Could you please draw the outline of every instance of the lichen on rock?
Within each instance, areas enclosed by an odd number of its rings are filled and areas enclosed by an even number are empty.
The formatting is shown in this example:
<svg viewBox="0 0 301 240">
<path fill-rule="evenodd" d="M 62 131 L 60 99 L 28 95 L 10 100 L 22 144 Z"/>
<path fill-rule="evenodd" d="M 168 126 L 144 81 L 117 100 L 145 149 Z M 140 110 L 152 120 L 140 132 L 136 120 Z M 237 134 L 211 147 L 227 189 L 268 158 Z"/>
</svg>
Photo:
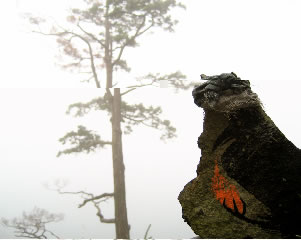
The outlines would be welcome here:
<svg viewBox="0 0 301 240">
<path fill-rule="evenodd" d="M 197 169 L 197 176 L 185 186 L 178 198 L 182 207 L 182 214 L 184 219 L 195 233 L 202 238 L 293 238 L 301 235 L 301 222 L 299 218 L 301 214 L 301 151 L 282 134 L 265 112 L 256 93 L 252 92 L 249 81 L 239 79 L 235 73 L 228 73 L 214 76 L 201 75 L 203 80 L 208 80 L 199 86 L 195 87 L 192 93 L 196 105 L 204 109 L 205 114 L 203 125 L 203 132 L 198 139 L 198 145 L 202 153 Z"/>
</svg>

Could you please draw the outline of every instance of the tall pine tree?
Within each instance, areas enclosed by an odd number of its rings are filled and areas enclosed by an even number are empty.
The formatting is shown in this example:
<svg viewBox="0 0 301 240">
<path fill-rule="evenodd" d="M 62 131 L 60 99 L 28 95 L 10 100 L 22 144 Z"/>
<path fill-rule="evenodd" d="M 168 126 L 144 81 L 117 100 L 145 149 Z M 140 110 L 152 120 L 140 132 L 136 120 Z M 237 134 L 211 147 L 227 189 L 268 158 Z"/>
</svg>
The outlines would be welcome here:
<svg viewBox="0 0 301 240">
<path fill-rule="evenodd" d="M 70 105 L 69 110 L 76 109 L 76 116 L 83 116 L 92 109 L 107 111 L 111 118 L 112 140 L 102 140 L 100 136 L 80 125 L 77 131 L 69 132 L 59 140 L 64 144 L 68 142 L 75 146 L 59 152 L 58 156 L 77 152 L 89 152 L 107 145 L 112 145 L 112 150 L 114 189 L 113 193 L 106 193 L 96 196 L 87 193 L 86 200 L 79 206 L 83 206 L 88 202 L 93 202 L 97 210 L 97 214 L 101 222 L 115 224 L 116 238 L 130 239 L 130 232 L 127 215 L 125 183 L 122 143 L 122 123 L 124 127 L 124 133 L 130 133 L 132 130 L 131 126 L 141 124 L 158 129 L 165 130 L 162 139 L 175 137 L 175 129 L 168 120 L 162 120 L 158 117 L 162 111 L 160 107 L 145 107 L 142 103 L 133 105 L 128 104 L 122 100 L 122 96 L 142 87 L 157 84 L 162 80 L 169 81 L 172 86 L 183 89 L 189 89 L 194 84 L 183 84 L 185 76 L 179 72 L 165 75 L 155 74 L 148 74 L 136 85 L 130 86 L 122 93 L 119 88 L 114 88 L 114 72 L 122 70 L 131 71 L 123 57 L 123 54 L 126 48 L 138 47 L 138 38 L 153 28 L 159 28 L 172 32 L 177 22 L 171 15 L 171 10 L 175 8 L 186 8 L 175 0 L 83 0 L 84 6 L 80 8 L 72 8 L 63 25 L 53 21 L 51 29 L 46 30 L 42 27 L 49 27 L 49 21 L 38 17 L 28 16 L 30 23 L 38 26 L 34 32 L 49 36 L 55 36 L 65 58 L 63 67 L 67 69 L 76 69 L 80 72 L 87 75 L 86 82 L 93 81 L 97 89 L 105 86 L 105 94 L 87 103 L 78 103 Z M 114 196 L 115 210 L 115 219 L 106 219 L 102 214 L 96 200 L 104 199 Z M 101 81 L 99 72 L 104 69 L 106 73 L 106 79 L 105 83 Z"/>
</svg>

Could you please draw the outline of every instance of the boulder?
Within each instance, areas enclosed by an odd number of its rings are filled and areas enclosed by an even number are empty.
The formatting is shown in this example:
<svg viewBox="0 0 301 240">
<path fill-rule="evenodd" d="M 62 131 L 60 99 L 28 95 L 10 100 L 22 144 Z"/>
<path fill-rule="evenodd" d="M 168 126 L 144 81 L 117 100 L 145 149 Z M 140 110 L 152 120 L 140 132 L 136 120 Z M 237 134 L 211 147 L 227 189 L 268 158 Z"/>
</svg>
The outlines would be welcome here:
<svg viewBox="0 0 301 240">
<path fill-rule="evenodd" d="M 249 81 L 239 79 L 235 73 L 228 73 L 209 77 L 203 74 L 201 76 L 206 82 L 194 88 L 193 93 L 194 103 L 204 110 L 203 132 L 199 137 L 197 143 L 201 151 L 201 157 L 196 171 L 198 175 L 188 183 L 181 192 L 178 198 L 182 208 L 182 218 L 200 238 L 295 238 L 301 236 L 301 150 L 291 143 L 277 127 L 263 109 L 258 96 L 251 89 Z"/>
</svg>

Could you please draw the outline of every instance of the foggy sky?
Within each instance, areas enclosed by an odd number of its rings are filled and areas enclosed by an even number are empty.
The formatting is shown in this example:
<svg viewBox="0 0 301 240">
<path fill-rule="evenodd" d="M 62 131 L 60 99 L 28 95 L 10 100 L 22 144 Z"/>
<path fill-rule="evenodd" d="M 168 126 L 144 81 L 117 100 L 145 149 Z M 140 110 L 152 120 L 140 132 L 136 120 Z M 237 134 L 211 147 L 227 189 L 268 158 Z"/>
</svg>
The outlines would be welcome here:
<svg viewBox="0 0 301 240">
<path fill-rule="evenodd" d="M 62 196 L 45 189 L 42 184 L 59 178 L 68 180 L 69 184 L 66 190 L 84 190 L 99 194 L 113 191 L 111 153 L 109 147 L 88 155 L 80 154 L 56 158 L 57 152 L 63 148 L 57 140 L 68 131 L 73 130 L 80 124 L 99 132 L 102 138 L 106 139 L 110 138 L 110 127 L 107 116 L 102 113 L 92 113 L 83 118 L 75 118 L 64 114 L 69 104 L 80 101 L 88 101 L 103 94 L 103 90 L 96 90 L 93 84 L 81 83 L 78 76 L 71 73 L 62 72 L 55 64 L 56 44 L 54 40 L 26 33 L 16 14 L 16 4 L 11 1 L 0 2 L 1 15 L 6 21 L 0 21 L 1 29 L 7 33 L 1 40 L 0 48 L 1 52 L 0 62 L 3 67 L 0 84 L 0 107 L 1 111 L 0 140 L 0 188 L 1 192 L 0 207 L 0 217 L 11 218 L 21 216 L 22 211 L 31 211 L 35 205 L 54 213 L 65 213 L 65 219 L 61 222 L 48 226 L 62 238 L 115 238 L 114 225 L 102 224 L 97 219 L 93 205 L 78 209 L 81 198 L 74 196 Z M 180 70 L 187 75 L 189 80 L 197 81 L 201 72 L 208 75 L 234 71 L 240 78 L 250 80 L 252 88 L 259 96 L 266 111 L 280 129 L 297 147 L 301 148 L 300 125 L 300 78 L 299 67 L 301 55 L 299 25 L 301 18 L 299 14 L 301 3 L 296 0 L 243 1 L 233 0 L 228 1 L 206 0 L 200 1 L 184 0 L 188 10 L 176 12 L 180 22 L 172 34 L 159 31 L 141 38 L 141 47 L 125 51 L 125 57 L 133 71 L 128 75 L 120 74 L 120 87 L 124 87 L 136 77 L 152 72 L 167 73 Z M 165 145 L 160 139 L 160 132 L 146 127 L 134 127 L 134 132 L 130 135 L 123 135 L 123 146 L 125 166 L 128 214 L 132 238 L 143 238 L 148 224 L 153 224 L 149 234 L 155 238 L 190 238 L 195 235 L 181 217 L 181 207 L 177 200 L 177 196 L 187 182 L 196 176 L 196 168 L 200 155 L 196 142 L 202 131 L 203 111 L 192 102 L 191 90 L 174 93 L 173 89 L 149 87 L 132 92 L 124 97 L 125 101 L 163 107 L 162 118 L 170 120 L 177 129 L 178 138 L 168 141 Z M 18 0 L 17 13 L 30 10 L 59 17 L 64 16 L 64 8 L 68 6 L 68 1 L 57 0 L 48 1 Z M 113 201 L 101 204 L 106 217 L 113 217 Z M 0 238 L 13 238 L 13 232 L 0 226 Z"/>
</svg>

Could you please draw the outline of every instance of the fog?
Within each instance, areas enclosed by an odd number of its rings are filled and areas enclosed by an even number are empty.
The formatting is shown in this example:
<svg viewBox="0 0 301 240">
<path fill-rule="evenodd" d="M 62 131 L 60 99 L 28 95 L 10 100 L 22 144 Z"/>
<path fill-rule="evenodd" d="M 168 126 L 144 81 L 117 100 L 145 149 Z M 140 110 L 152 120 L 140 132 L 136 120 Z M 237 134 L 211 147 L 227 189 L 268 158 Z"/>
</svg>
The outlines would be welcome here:
<svg viewBox="0 0 301 240">
<path fill-rule="evenodd" d="M 18 0 L 18 2 L 4 1 L 0 3 L 2 21 L 1 28 L 6 34 L 0 41 L 1 56 L 0 107 L 1 111 L 0 140 L 0 188 L 1 192 L 0 207 L 0 217 L 11 218 L 21 216 L 23 211 L 29 212 L 36 206 L 54 213 L 63 213 L 65 217 L 63 221 L 49 225 L 50 229 L 62 238 L 115 238 L 114 225 L 99 223 L 93 204 L 78 208 L 82 200 L 79 196 L 69 195 L 61 195 L 44 187 L 43 182 L 53 183 L 57 178 L 69 181 L 66 190 L 73 191 L 83 190 L 97 194 L 113 191 L 111 148 L 107 147 L 90 154 L 80 154 L 56 157 L 57 152 L 65 148 L 57 140 L 67 132 L 76 129 L 77 125 L 84 125 L 89 129 L 97 131 L 103 139 L 110 140 L 111 132 L 109 119 L 104 112 L 93 112 L 80 119 L 65 114 L 68 105 L 81 101 L 85 102 L 104 94 L 104 90 L 95 89 L 93 83 L 81 83 L 78 75 L 62 71 L 55 63 L 57 52 L 55 40 L 28 32 L 20 17 L 20 13 L 29 11 L 61 18 L 71 1 L 48 1 Z M 180 21 L 174 34 L 156 31 L 141 38 L 141 46 L 125 51 L 125 57 L 132 69 L 131 73 L 118 75 L 119 87 L 124 87 L 135 82 L 135 77 L 152 72 L 168 73 L 179 70 L 186 74 L 189 81 L 199 81 L 201 72 L 208 75 L 234 71 L 240 78 L 250 80 L 252 88 L 259 96 L 266 111 L 280 129 L 297 147 L 301 148 L 300 125 L 300 77 L 299 68 L 301 51 L 299 25 L 301 18 L 299 14 L 301 3 L 295 0 L 285 1 L 225 1 L 209 0 L 200 1 L 184 0 L 188 10 L 174 13 Z M 160 131 L 142 126 L 134 126 L 132 135 L 123 135 L 123 149 L 125 165 L 127 206 L 129 222 L 131 226 L 131 238 L 143 238 L 147 225 L 152 224 L 149 235 L 155 238 L 190 238 L 195 235 L 181 217 L 181 207 L 176 198 L 185 185 L 196 176 L 196 168 L 201 153 L 197 146 L 197 139 L 202 131 L 203 111 L 192 102 L 191 90 L 175 92 L 172 88 L 143 87 L 124 96 L 123 101 L 163 107 L 162 119 L 169 119 L 177 131 L 178 137 L 165 143 L 160 140 Z M 106 218 L 113 218 L 113 202 L 110 200 L 100 205 Z M 0 238 L 13 238 L 15 233 L 10 229 L 0 226 Z"/>
</svg>

